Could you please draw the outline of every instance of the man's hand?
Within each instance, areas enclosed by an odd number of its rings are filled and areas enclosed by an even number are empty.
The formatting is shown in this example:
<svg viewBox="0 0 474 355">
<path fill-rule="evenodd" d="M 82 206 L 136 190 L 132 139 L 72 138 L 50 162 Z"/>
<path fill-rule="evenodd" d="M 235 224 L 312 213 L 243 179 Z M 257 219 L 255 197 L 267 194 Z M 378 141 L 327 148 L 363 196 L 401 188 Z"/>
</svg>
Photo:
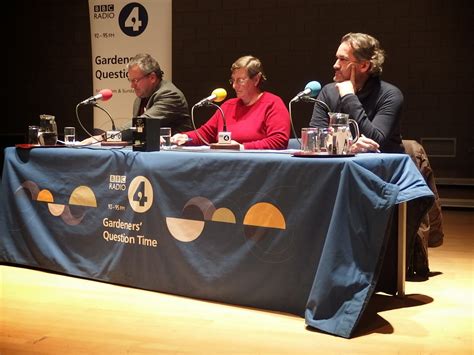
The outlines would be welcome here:
<svg viewBox="0 0 474 355">
<path fill-rule="evenodd" d="M 350 80 L 348 80 L 341 82 L 336 83 L 336 88 L 338 89 L 340 97 L 342 97 L 348 94 L 355 94 L 356 90 L 355 76 L 356 70 L 355 65 L 354 63 L 350 63 L 348 67 L 350 66 L 351 74 Z"/>
<path fill-rule="evenodd" d="M 379 152 L 379 144 L 373 140 L 364 136 L 365 135 L 361 135 L 359 139 L 353 144 L 351 145 L 350 150 L 351 153 L 356 153 Z"/>
<path fill-rule="evenodd" d="M 178 145 L 182 145 L 189 141 L 189 137 L 185 134 L 178 133 L 171 137 L 171 143 Z"/>
<path fill-rule="evenodd" d="M 97 135 L 89 137 L 77 143 L 76 144 L 76 145 L 81 146 L 85 146 L 90 145 L 104 141 L 104 134 L 100 135 Z"/>
</svg>

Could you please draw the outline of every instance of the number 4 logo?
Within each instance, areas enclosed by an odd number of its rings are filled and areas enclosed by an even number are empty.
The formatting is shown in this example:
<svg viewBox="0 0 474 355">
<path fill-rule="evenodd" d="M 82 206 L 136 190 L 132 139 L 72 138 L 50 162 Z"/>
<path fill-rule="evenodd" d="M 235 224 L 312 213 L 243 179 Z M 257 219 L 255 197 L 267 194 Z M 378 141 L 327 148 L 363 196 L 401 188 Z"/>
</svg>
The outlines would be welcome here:
<svg viewBox="0 0 474 355">
<path fill-rule="evenodd" d="M 119 25 L 123 33 L 129 36 L 134 37 L 139 35 L 144 32 L 147 26 L 148 22 L 148 14 L 144 6 L 138 3 L 130 3 L 125 6 L 121 11 L 119 15 Z"/>
<path fill-rule="evenodd" d="M 152 186 L 150 182 L 146 177 L 142 176 L 136 176 L 131 182 L 129 186 L 128 193 L 129 204 L 134 211 L 138 213 L 142 213 L 147 211 L 151 206 L 153 202 L 153 191 Z"/>
</svg>

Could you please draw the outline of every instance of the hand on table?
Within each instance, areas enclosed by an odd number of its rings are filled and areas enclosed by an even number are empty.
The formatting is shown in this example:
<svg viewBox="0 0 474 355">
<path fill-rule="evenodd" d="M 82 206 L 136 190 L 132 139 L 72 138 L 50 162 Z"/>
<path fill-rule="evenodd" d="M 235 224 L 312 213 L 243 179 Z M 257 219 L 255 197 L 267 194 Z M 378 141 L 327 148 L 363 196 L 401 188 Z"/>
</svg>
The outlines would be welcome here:
<svg viewBox="0 0 474 355">
<path fill-rule="evenodd" d="M 379 144 L 373 140 L 363 135 L 361 135 L 359 139 L 354 143 L 352 144 L 350 149 L 351 153 L 356 153 L 379 152 Z"/>
<path fill-rule="evenodd" d="M 85 146 L 90 145 L 104 141 L 104 136 L 103 134 L 101 135 L 95 135 L 87 138 L 77 143 L 76 144 L 76 145 L 81 146 Z"/>
<path fill-rule="evenodd" d="M 189 141 L 189 137 L 186 134 L 178 133 L 173 136 L 172 136 L 170 140 L 172 144 L 181 145 L 182 145 Z"/>
</svg>

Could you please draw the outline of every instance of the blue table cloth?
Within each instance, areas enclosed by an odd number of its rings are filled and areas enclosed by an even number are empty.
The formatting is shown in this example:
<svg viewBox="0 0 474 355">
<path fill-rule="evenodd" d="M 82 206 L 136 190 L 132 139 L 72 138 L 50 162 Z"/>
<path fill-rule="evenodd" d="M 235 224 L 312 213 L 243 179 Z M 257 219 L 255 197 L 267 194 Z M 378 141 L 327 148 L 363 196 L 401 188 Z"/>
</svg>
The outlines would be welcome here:
<svg viewBox="0 0 474 355">
<path fill-rule="evenodd" d="M 369 154 L 339 158 L 301 158 L 282 153 L 262 152 L 180 151 L 136 152 L 129 149 L 42 148 L 26 149 L 6 148 L 0 204 L 0 262 L 31 267 L 123 285 L 227 303 L 288 312 L 304 317 L 307 325 L 343 337 L 351 336 L 375 288 L 383 262 L 396 204 L 414 199 L 430 204 L 434 197 L 409 157 L 402 154 Z"/>
</svg>

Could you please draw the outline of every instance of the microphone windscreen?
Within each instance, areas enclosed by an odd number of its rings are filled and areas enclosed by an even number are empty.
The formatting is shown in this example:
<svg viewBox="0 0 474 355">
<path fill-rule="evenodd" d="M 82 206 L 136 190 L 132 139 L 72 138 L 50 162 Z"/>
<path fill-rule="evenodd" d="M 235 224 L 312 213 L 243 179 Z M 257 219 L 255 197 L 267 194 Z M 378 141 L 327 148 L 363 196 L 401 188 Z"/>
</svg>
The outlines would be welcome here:
<svg viewBox="0 0 474 355">
<path fill-rule="evenodd" d="M 311 97 L 316 97 L 319 93 L 321 89 L 321 84 L 317 81 L 311 81 L 306 85 L 305 90 L 308 89 L 312 90 L 311 91 L 309 95 Z"/>
<path fill-rule="evenodd" d="M 111 90 L 109 89 L 103 89 L 99 91 L 99 94 L 103 95 L 102 96 L 102 100 L 105 101 L 109 100 L 112 96 L 113 94 Z"/>
<path fill-rule="evenodd" d="M 212 101 L 216 102 L 220 102 L 224 100 L 226 98 L 227 94 L 226 90 L 222 88 L 216 88 L 212 93 L 212 95 L 214 95 L 217 97 Z"/>
</svg>

